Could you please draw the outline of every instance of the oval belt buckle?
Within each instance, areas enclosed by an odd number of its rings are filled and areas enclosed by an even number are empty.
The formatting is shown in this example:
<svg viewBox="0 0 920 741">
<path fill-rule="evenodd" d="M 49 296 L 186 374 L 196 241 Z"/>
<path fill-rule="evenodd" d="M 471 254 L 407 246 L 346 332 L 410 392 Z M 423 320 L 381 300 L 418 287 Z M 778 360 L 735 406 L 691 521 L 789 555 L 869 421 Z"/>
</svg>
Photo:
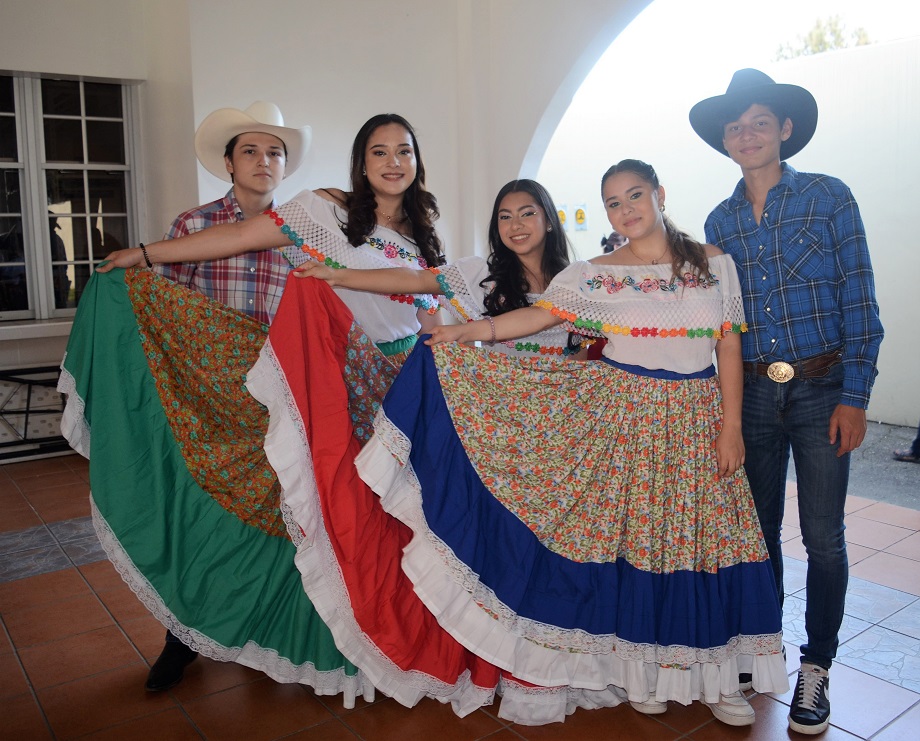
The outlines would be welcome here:
<svg viewBox="0 0 920 741">
<path fill-rule="evenodd" d="M 794 377 L 794 367 L 788 363 L 781 361 L 771 363 L 767 370 L 767 376 L 776 383 L 786 383 Z"/>
</svg>

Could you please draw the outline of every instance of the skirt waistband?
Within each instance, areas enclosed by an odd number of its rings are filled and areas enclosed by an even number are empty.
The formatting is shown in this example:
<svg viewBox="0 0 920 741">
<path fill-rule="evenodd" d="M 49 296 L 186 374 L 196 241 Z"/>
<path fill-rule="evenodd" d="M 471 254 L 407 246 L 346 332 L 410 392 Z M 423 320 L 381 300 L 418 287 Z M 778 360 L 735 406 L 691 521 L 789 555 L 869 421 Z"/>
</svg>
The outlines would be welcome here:
<svg viewBox="0 0 920 741">
<path fill-rule="evenodd" d="M 681 373 L 665 369 L 648 369 L 641 366 L 621 363 L 617 362 L 605 357 L 601 357 L 602 361 L 612 366 L 629 373 L 636 375 L 666 380 L 681 380 L 704 379 L 715 377 L 715 369 L 713 365 L 703 370 L 688 374 Z"/>
<path fill-rule="evenodd" d="M 414 334 L 405 338 L 388 342 L 381 342 L 375 343 L 377 347 L 385 357 L 389 357 L 410 351 L 415 345 L 418 339 L 418 335 Z"/>
</svg>

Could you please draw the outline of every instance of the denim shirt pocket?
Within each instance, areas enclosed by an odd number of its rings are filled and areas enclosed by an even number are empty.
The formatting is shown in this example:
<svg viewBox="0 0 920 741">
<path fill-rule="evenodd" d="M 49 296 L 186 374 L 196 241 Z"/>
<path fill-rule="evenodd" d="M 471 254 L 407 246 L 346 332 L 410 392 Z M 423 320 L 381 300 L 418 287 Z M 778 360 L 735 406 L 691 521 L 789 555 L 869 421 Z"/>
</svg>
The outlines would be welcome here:
<svg viewBox="0 0 920 741">
<path fill-rule="evenodd" d="M 785 248 L 783 254 L 783 261 L 787 280 L 798 282 L 807 282 L 815 280 L 823 275 L 825 266 L 825 253 L 821 235 L 813 230 L 806 226 L 795 230 L 791 234 L 784 237 Z"/>
</svg>

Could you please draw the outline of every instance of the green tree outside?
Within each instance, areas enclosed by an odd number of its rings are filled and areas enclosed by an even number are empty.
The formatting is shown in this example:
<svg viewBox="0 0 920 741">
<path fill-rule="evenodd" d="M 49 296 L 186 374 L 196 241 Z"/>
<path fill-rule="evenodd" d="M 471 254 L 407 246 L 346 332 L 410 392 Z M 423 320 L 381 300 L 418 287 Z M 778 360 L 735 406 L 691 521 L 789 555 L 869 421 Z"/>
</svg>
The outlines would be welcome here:
<svg viewBox="0 0 920 741">
<path fill-rule="evenodd" d="M 847 30 L 839 16 L 832 16 L 824 20 L 818 19 L 812 29 L 804 36 L 800 35 L 796 42 L 782 44 L 778 49 L 775 57 L 776 61 L 817 54 L 828 51 L 856 46 L 871 44 L 867 31 L 862 26 L 852 31 Z"/>
</svg>

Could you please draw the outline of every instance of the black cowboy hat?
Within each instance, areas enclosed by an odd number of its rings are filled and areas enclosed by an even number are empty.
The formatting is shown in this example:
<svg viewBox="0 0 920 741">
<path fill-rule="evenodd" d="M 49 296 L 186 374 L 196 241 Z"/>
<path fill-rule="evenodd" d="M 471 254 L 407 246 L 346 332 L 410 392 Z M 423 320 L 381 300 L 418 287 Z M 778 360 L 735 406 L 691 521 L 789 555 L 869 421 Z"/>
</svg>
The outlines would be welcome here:
<svg viewBox="0 0 920 741">
<path fill-rule="evenodd" d="M 780 159 L 784 161 L 802 150 L 812 138 L 816 129 L 818 115 L 817 104 L 811 93 L 799 86 L 777 83 L 766 74 L 754 69 L 743 69 L 735 72 L 725 94 L 706 99 L 694 105 L 689 114 L 690 123 L 695 132 L 708 144 L 721 154 L 728 156 L 723 144 L 723 126 L 752 104 L 774 104 L 793 122 L 793 131 L 789 138 L 781 144 Z"/>
</svg>

